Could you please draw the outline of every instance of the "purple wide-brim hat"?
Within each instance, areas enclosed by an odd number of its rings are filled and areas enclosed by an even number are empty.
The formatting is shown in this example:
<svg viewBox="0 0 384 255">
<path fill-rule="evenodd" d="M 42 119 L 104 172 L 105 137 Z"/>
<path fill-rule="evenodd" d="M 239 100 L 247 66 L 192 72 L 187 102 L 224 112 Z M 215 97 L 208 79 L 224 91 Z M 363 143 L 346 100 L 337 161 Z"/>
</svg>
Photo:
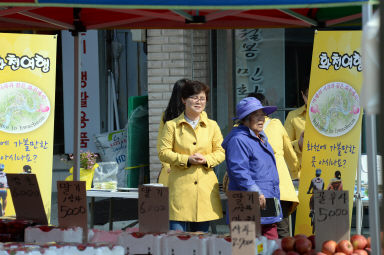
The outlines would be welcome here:
<svg viewBox="0 0 384 255">
<path fill-rule="evenodd" d="M 236 105 L 236 117 L 233 119 L 238 119 L 240 120 L 244 118 L 251 113 L 261 109 L 267 115 L 271 114 L 277 110 L 277 106 L 263 106 L 259 100 L 253 97 L 247 97 L 243 99 Z"/>
</svg>

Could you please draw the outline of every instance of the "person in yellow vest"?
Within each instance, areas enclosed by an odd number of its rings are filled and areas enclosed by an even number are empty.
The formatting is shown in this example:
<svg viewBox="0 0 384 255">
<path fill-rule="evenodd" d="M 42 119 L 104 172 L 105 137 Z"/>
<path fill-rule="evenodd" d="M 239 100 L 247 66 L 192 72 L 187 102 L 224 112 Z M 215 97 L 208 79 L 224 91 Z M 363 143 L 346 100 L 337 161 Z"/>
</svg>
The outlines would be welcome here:
<svg viewBox="0 0 384 255">
<path fill-rule="evenodd" d="M 305 125 L 306 117 L 306 112 L 308 96 L 308 87 L 304 91 L 300 91 L 305 104 L 299 108 L 288 113 L 288 115 L 285 121 L 284 126 L 290 139 L 297 156 L 300 165 L 301 165 L 303 141 Z M 295 180 L 300 180 L 300 166 L 297 171 L 291 171 L 292 179 Z"/>
<path fill-rule="evenodd" d="M 296 208 L 299 202 L 291 177 L 289 169 L 294 173 L 298 170 L 299 164 L 297 156 L 293 148 L 289 137 L 280 120 L 266 116 L 265 118 L 264 129 L 263 129 L 274 152 L 280 183 L 279 182 L 280 194 L 280 198 L 283 214 L 283 218 L 281 222 L 277 223 L 277 228 L 279 239 L 290 235 L 289 228 L 289 216 Z M 268 101 L 262 93 L 250 93 L 247 97 L 255 97 L 261 102 L 264 107 L 269 105 Z"/>
<path fill-rule="evenodd" d="M 204 111 L 209 91 L 209 87 L 203 83 L 196 81 L 187 81 L 182 88 L 181 93 L 182 101 L 185 106 L 185 111 L 176 118 L 172 120 L 167 121 L 164 125 L 159 143 L 159 158 L 161 161 L 169 164 L 171 169 L 168 180 L 169 194 L 169 204 L 170 226 L 170 230 L 177 230 L 186 231 L 188 224 L 191 232 L 197 231 L 208 232 L 210 221 L 222 218 L 222 209 L 219 191 L 219 184 L 213 168 L 225 160 L 225 152 L 221 145 L 223 138 L 219 126 L 214 120 L 208 119 Z"/>
<path fill-rule="evenodd" d="M 291 176 L 296 190 L 298 190 L 301 169 L 302 155 L 302 151 L 304 134 L 306 117 L 306 112 L 308 97 L 308 88 L 300 91 L 304 102 L 304 105 L 299 108 L 288 113 L 288 115 L 285 121 L 284 126 L 291 141 L 293 147 L 296 153 L 299 163 L 299 167 L 297 171 L 291 171 Z M 296 212 L 292 213 L 292 227 L 294 233 L 295 225 Z"/>
<path fill-rule="evenodd" d="M 159 143 L 162 137 L 161 135 L 164 125 L 164 123 L 177 117 L 184 111 L 185 107 L 181 99 L 181 89 L 188 80 L 186 79 L 181 79 L 176 81 L 173 87 L 170 99 L 166 108 L 162 115 L 160 122 L 158 131 L 157 146 L 157 151 L 159 151 Z M 168 176 L 171 169 L 169 164 L 164 162 L 160 162 L 162 166 L 158 178 L 158 182 L 166 186 L 168 185 Z"/>
</svg>

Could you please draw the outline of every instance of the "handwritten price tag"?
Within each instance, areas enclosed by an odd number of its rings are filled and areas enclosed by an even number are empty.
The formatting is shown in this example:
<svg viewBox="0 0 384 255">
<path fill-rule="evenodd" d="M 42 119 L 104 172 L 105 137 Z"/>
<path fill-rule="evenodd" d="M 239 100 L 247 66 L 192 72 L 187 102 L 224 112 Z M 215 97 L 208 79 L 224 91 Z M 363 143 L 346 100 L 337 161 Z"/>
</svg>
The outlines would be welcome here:
<svg viewBox="0 0 384 255">
<path fill-rule="evenodd" d="M 43 203 L 36 176 L 35 174 L 6 174 L 8 185 L 11 191 L 11 194 L 17 218 L 24 219 L 29 219 L 34 221 L 38 224 L 46 225 L 48 224 L 47 217 L 45 212 Z"/>
<path fill-rule="evenodd" d="M 232 221 L 231 224 L 232 251 L 232 255 L 254 255 L 256 246 L 255 245 L 255 222 L 253 221 Z"/>
<path fill-rule="evenodd" d="M 161 187 L 147 186 L 143 185 L 139 187 L 138 215 L 139 219 L 139 232 L 167 232 L 169 229 L 169 193 L 167 187 Z"/>
<path fill-rule="evenodd" d="M 87 229 L 87 209 L 86 190 L 85 181 L 57 181 L 58 199 L 58 216 L 59 226 L 64 227 L 70 227 L 79 226 L 83 228 L 84 230 Z"/>
<path fill-rule="evenodd" d="M 313 196 L 314 202 L 314 221 L 315 237 L 316 247 L 320 247 L 323 242 L 327 240 L 333 240 L 337 242 L 345 239 L 348 240 L 350 239 L 350 230 L 349 226 L 350 222 L 349 217 L 349 195 L 348 191 L 341 191 L 325 190 L 315 192 Z M 332 229 L 332 231 L 328 230 Z"/>
<path fill-rule="evenodd" d="M 228 201 L 229 217 L 230 221 L 253 221 L 255 224 L 255 233 L 256 237 L 261 235 L 260 215 L 259 194 L 257 192 L 237 191 L 227 191 Z"/>
</svg>

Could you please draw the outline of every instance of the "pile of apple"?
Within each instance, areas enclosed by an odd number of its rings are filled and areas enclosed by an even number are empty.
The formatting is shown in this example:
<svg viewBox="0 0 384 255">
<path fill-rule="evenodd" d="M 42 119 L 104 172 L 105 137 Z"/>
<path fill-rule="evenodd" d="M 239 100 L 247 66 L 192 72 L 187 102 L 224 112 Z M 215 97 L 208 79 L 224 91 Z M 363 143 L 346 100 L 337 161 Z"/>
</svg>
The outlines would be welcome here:
<svg viewBox="0 0 384 255">
<path fill-rule="evenodd" d="M 348 240 L 342 240 L 338 243 L 333 240 L 328 240 L 323 243 L 321 248 L 321 252 L 315 252 L 315 237 L 316 236 L 312 235 L 308 237 L 304 235 L 300 234 L 293 237 L 286 237 L 281 240 L 281 248 L 274 251 L 273 255 L 367 255 L 371 254 L 370 237 L 367 238 L 362 235 L 355 234 Z"/>
<path fill-rule="evenodd" d="M 367 238 L 362 235 L 356 234 L 349 239 L 351 240 L 342 240 L 338 243 L 337 243 L 333 240 L 329 240 L 324 242 L 322 245 L 322 251 L 316 254 L 319 255 L 366 255 L 371 254 L 371 241 L 370 237 Z"/>
<path fill-rule="evenodd" d="M 307 236 L 302 234 L 298 234 L 293 237 L 284 237 L 281 241 L 281 249 L 276 249 L 272 255 L 309 255 L 316 254 L 315 249 L 314 251 L 315 245 L 315 237 L 316 236 L 312 235 L 308 237 Z"/>
</svg>

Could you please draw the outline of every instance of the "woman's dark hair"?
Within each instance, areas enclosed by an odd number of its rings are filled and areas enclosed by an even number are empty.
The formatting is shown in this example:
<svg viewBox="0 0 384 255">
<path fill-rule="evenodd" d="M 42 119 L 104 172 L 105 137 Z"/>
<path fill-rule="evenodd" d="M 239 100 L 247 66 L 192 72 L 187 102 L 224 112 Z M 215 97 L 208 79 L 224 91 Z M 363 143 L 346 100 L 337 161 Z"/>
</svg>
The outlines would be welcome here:
<svg viewBox="0 0 384 255">
<path fill-rule="evenodd" d="M 269 103 L 265 96 L 266 95 L 264 95 L 261 93 L 256 92 L 256 93 L 254 92 L 252 93 L 250 93 L 246 96 L 249 97 L 253 97 L 259 100 L 263 106 L 269 106 Z"/>
<path fill-rule="evenodd" d="M 209 88 L 208 86 L 201 82 L 197 81 L 188 81 L 183 87 L 181 91 L 181 97 L 184 99 L 186 99 L 194 95 L 202 93 L 200 92 L 205 92 L 208 101 Z"/>
<path fill-rule="evenodd" d="M 171 120 L 177 117 L 184 111 L 185 107 L 181 99 L 181 92 L 182 88 L 189 80 L 185 79 L 181 79 L 177 81 L 176 81 L 173 87 L 172 93 L 167 107 L 164 113 L 163 120 L 164 123 L 169 120 Z"/>
<path fill-rule="evenodd" d="M 340 180 L 341 178 L 341 173 L 338 169 L 336 172 L 335 170 L 335 177 Z"/>
</svg>

